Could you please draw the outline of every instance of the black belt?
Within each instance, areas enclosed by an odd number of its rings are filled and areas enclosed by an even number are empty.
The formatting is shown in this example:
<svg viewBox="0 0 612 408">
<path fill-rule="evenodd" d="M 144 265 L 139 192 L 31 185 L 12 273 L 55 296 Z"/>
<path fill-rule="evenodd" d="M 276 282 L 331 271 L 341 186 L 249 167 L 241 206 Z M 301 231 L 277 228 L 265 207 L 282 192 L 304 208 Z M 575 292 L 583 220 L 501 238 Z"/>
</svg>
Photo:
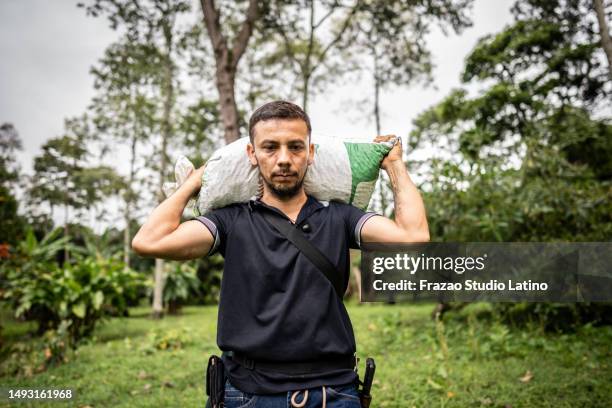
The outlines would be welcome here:
<svg viewBox="0 0 612 408">
<path fill-rule="evenodd" d="M 284 374 L 293 375 L 317 373 L 342 369 L 348 369 L 355 370 L 357 363 L 356 356 L 348 356 L 330 357 L 317 360 L 313 360 L 300 362 L 286 362 L 257 360 L 251 359 L 239 352 L 229 352 L 225 354 L 235 362 L 244 367 L 251 370 L 256 368 L 265 370 L 278 372 Z"/>
</svg>

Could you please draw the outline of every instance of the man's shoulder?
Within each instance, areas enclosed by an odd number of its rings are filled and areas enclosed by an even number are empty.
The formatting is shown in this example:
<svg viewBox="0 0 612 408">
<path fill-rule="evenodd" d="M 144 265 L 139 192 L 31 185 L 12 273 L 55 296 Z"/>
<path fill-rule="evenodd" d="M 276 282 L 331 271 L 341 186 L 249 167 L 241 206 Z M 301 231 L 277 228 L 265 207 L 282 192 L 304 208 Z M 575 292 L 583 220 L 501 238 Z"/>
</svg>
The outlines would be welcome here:
<svg viewBox="0 0 612 408">
<path fill-rule="evenodd" d="M 323 202 L 328 204 L 327 205 L 331 207 L 342 208 L 350 207 L 351 205 L 345 202 L 337 200 L 331 200 L 331 201 Z"/>
<path fill-rule="evenodd" d="M 352 208 L 354 208 L 353 206 L 347 203 L 341 201 L 333 200 L 327 201 L 323 200 L 315 199 L 317 208 L 318 207 L 319 211 L 323 213 L 327 213 L 331 214 L 331 216 L 344 214 L 351 211 Z"/>
<path fill-rule="evenodd" d="M 239 202 L 237 203 L 232 203 L 219 208 L 218 207 L 219 210 L 228 211 L 234 211 L 239 210 L 248 209 L 249 205 L 250 202 Z"/>
<path fill-rule="evenodd" d="M 226 217 L 228 216 L 233 217 L 237 216 L 241 213 L 248 209 L 249 203 L 243 203 L 233 203 L 220 207 L 215 208 L 202 215 L 205 217 Z"/>
<path fill-rule="evenodd" d="M 352 212 L 359 211 L 357 212 L 362 212 L 364 211 L 360 209 L 351 204 L 345 202 L 333 200 L 328 202 L 328 207 L 332 209 L 337 211 L 348 212 Z"/>
</svg>

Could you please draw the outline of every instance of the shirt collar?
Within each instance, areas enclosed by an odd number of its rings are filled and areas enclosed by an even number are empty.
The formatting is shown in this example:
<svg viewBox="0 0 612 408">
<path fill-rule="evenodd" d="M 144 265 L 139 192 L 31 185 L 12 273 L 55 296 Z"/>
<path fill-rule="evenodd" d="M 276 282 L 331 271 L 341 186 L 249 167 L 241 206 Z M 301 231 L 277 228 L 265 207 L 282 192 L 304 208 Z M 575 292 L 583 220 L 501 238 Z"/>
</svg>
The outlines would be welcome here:
<svg viewBox="0 0 612 408">
<path fill-rule="evenodd" d="M 317 200 L 311 195 L 307 195 L 307 200 L 300 211 L 297 219 L 295 224 L 299 224 L 306 219 L 313 213 L 321 208 L 323 208 L 327 205 Z M 252 197 L 248 204 L 251 211 L 258 209 L 266 208 L 273 211 L 279 212 L 281 211 L 276 208 L 268 205 L 261 201 L 261 197 Z"/>
</svg>

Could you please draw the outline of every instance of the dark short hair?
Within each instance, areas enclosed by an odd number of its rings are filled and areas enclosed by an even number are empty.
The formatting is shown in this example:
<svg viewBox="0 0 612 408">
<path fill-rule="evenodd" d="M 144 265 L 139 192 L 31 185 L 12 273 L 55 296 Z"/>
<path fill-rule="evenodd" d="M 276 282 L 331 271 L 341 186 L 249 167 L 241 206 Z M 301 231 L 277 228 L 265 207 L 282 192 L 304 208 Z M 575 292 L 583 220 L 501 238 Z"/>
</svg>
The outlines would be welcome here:
<svg viewBox="0 0 612 408">
<path fill-rule="evenodd" d="M 301 119 L 307 124 L 308 133 L 309 139 L 311 134 L 311 125 L 309 117 L 300 106 L 287 101 L 277 100 L 265 104 L 256 109 L 251 116 L 249 122 L 249 134 L 250 142 L 254 143 L 254 127 L 259 122 L 274 119 Z"/>
</svg>

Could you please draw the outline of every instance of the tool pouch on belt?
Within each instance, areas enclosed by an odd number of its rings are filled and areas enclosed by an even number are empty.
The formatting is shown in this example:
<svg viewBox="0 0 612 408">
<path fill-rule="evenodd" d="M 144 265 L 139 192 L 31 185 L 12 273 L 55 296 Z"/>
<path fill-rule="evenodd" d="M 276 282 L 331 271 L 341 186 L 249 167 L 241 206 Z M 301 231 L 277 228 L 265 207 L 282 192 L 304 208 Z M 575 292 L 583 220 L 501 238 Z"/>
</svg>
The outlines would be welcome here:
<svg viewBox="0 0 612 408">
<path fill-rule="evenodd" d="M 213 354 L 209 359 L 206 372 L 206 393 L 209 397 L 209 401 L 211 408 L 219 408 L 223 407 L 224 392 L 225 384 L 225 377 L 224 366 L 221 358 Z"/>
</svg>

